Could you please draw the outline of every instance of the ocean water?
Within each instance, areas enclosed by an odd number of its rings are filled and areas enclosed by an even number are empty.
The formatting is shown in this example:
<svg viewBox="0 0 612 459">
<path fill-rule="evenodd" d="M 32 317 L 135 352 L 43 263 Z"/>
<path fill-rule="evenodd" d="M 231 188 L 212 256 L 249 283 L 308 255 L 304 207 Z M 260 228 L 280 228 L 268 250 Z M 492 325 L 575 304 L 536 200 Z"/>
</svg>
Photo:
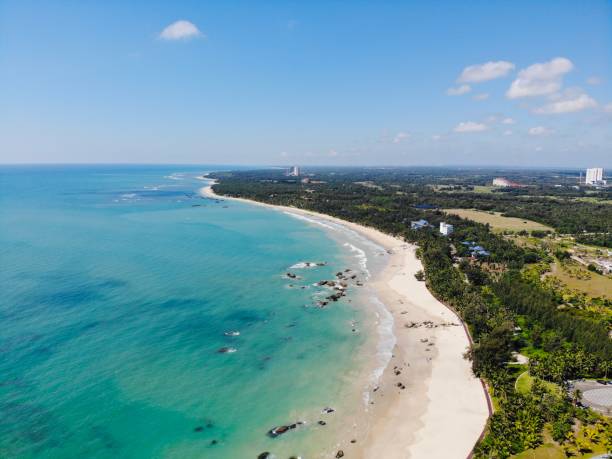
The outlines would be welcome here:
<svg viewBox="0 0 612 459">
<path fill-rule="evenodd" d="M 380 348 L 383 320 L 367 287 L 350 287 L 348 297 L 323 309 L 315 307 L 316 300 L 328 292 L 312 284 L 348 267 L 365 279 L 382 253 L 356 236 L 316 222 L 250 204 L 202 198 L 198 193 L 202 173 L 215 168 L 175 166 L 0 166 L 0 458 L 254 458 L 264 450 L 277 456 L 327 457 L 334 450 L 337 437 L 367 406 L 366 387 L 388 356 L 389 348 Z M 271 427 L 298 421 L 307 423 L 274 440 L 265 434 Z M 291 267 L 303 261 L 326 262 L 325 266 L 301 269 Z M 289 269 L 302 278 L 293 280 L 283 276 Z M 327 405 L 337 409 L 333 414 L 320 413 Z M 233 348 L 235 352 L 218 353 L 220 348 Z M 225 336 L 227 331 L 239 331 L 239 336 Z"/>
</svg>

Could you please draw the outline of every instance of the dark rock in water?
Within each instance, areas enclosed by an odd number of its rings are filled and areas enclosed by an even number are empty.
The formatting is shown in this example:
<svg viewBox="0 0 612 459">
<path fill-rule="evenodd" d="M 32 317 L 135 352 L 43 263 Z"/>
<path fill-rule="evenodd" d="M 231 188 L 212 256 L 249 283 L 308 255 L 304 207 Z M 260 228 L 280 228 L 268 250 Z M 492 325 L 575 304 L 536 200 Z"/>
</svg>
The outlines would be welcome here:
<svg viewBox="0 0 612 459">
<path fill-rule="evenodd" d="M 298 422 L 288 425 L 278 426 L 268 431 L 268 435 L 273 438 L 286 433 L 289 431 L 294 429 L 303 424 L 303 422 L 299 421 Z"/>
<path fill-rule="evenodd" d="M 208 422 L 206 425 L 206 428 L 211 428 L 215 425 L 211 422 Z"/>
<path fill-rule="evenodd" d="M 205 429 L 201 426 L 198 426 L 193 429 L 195 433 L 196 432 L 201 432 Z"/>
<path fill-rule="evenodd" d="M 353 443 L 356 443 L 356 439 L 353 439 L 349 442 Z"/>
<path fill-rule="evenodd" d="M 336 455 L 335 457 L 337 458 L 341 458 L 344 457 L 344 453 L 343 450 L 339 450 Z"/>
<path fill-rule="evenodd" d="M 215 445 L 218 444 L 218 441 L 214 439 L 210 442 L 211 445 Z"/>
<path fill-rule="evenodd" d="M 223 347 L 217 350 L 218 353 L 233 353 L 237 351 L 237 349 L 230 347 Z"/>
<path fill-rule="evenodd" d="M 257 459 L 269 459 L 271 458 L 271 454 L 268 452 L 263 452 L 257 456 Z"/>
<path fill-rule="evenodd" d="M 344 291 L 341 289 L 340 288 L 337 292 L 325 298 L 328 300 L 335 302 L 346 295 Z"/>
<path fill-rule="evenodd" d="M 335 412 L 335 409 L 329 407 L 325 407 L 322 411 L 322 413 L 329 414 Z"/>
<path fill-rule="evenodd" d="M 322 420 L 319 420 L 318 423 L 319 425 L 324 426 L 326 425 L 326 422 Z"/>
</svg>

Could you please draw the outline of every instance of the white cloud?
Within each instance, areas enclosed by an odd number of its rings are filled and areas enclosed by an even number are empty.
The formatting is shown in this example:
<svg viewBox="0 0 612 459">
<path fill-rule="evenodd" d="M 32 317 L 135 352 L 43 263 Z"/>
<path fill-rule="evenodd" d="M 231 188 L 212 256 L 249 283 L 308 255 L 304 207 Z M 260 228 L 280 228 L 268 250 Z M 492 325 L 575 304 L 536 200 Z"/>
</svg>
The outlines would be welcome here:
<svg viewBox="0 0 612 459">
<path fill-rule="evenodd" d="M 510 72 L 516 67 L 513 63 L 505 61 L 490 61 L 483 64 L 472 65 L 465 68 L 462 72 L 457 81 L 461 83 L 468 83 L 466 82 L 475 83 L 482 82 L 506 76 Z"/>
<path fill-rule="evenodd" d="M 469 85 L 465 84 L 455 88 L 450 88 L 446 91 L 447 95 L 453 96 L 457 96 L 465 94 L 471 91 L 471 87 Z"/>
<path fill-rule="evenodd" d="M 190 39 L 204 36 L 200 30 L 192 23 L 188 21 L 184 20 L 178 20 L 163 29 L 159 36 L 161 39 L 173 41 L 174 40 L 186 40 Z"/>
<path fill-rule="evenodd" d="M 437 141 L 441 139 L 441 135 L 435 134 L 437 135 L 432 135 L 432 140 Z"/>
<path fill-rule="evenodd" d="M 397 144 L 399 143 L 410 136 L 410 134 L 404 132 L 400 132 L 396 134 L 393 140 L 393 143 Z"/>
<path fill-rule="evenodd" d="M 539 152 L 543 151 L 543 148 L 540 146 L 538 146 L 533 149 L 537 152 Z"/>
<path fill-rule="evenodd" d="M 533 113 L 542 114 L 559 114 L 576 112 L 595 107 L 597 106 L 597 102 L 587 94 L 573 94 L 569 93 L 556 99 L 552 102 L 535 109 Z"/>
<path fill-rule="evenodd" d="M 329 150 L 328 154 L 330 157 L 334 157 L 338 156 L 338 152 L 336 150 L 330 149 L 332 150 Z"/>
<path fill-rule="evenodd" d="M 502 119 L 502 124 L 509 125 L 517 124 L 515 123 L 517 122 L 513 119 L 509 117 Z"/>
<path fill-rule="evenodd" d="M 602 79 L 600 77 L 594 76 L 590 76 L 592 77 L 587 78 L 586 82 L 590 85 L 599 85 L 602 83 Z"/>
<path fill-rule="evenodd" d="M 572 62 L 565 58 L 559 57 L 544 63 L 536 63 L 520 71 L 517 78 L 513 81 L 510 87 L 506 93 L 506 96 L 511 99 L 552 94 L 560 90 L 562 85 L 562 79 L 563 75 L 571 71 L 574 67 Z"/>
<path fill-rule="evenodd" d="M 538 127 L 533 127 L 528 130 L 529 135 L 536 136 L 544 136 L 549 135 L 553 133 L 553 130 L 543 126 L 536 126 Z"/>
<path fill-rule="evenodd" d="M 489 98 L 489 94 L 487 93 L 479 93 L 481 94 L 477 94 L 472 97 L 475 100 L 480 101 L 485 100 Z"/>
<path fill-rule="evenodd" d="M 603 108 L 605 112 L 610 113 L 612 113 L 612 102 L 607 104 L 606 104 Z"/>
<path fill-rule="evenodd" d="M 485 124 L 469 121 L 465 122 L 460 122 L 454 129 L 454 131 L 460 133 L 475 132 L 479 132 L 487 130 L 489 128 Z"/>
<path fill-rule="evenodd" d="M 511 130 L 508 130 L 504 131 L 503 135 L 505 136 L 509 136 L 513 134 L 513 131 Z"/>
</svg>

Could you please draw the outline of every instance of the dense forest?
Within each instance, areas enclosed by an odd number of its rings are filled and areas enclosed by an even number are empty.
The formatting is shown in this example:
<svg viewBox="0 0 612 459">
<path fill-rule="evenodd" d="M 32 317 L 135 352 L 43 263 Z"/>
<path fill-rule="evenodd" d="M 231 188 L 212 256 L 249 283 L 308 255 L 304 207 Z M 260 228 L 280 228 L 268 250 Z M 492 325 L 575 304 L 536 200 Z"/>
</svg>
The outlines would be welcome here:
<svg viewBox="0 0 612 459">
<path fill-rule="evenodd" d="M 384 169 L 314 169 L 311 175 L 312 181 L 325 183 L 304 184 L 297 180 L 285 177 L 282 170 L 266 171 L 245 171 L 238 175 L 216 174 L 225 178 L 218 188 L 222 194 L 226 186 L 239 196 L 243 193 L 261 199 L 265 198 L 272 180 L 277 198 L 296 205 L 308 199 L 309 190 L 323 191 L 334 195 L 335 200 L 343 201 L 366 194 L 369 201 L 396 209 L 415 206 L 429 206 L 437 208 L 472 208 L 480 210 L 501 212 L 506 216 L 530 219 L 553 227 L 557 232 L 566 234 L 589 233 L 609 234 L 612 230 L 612 189 L 593 190 L 583 187 L 575 188 L 577 181 L 559 174 L 543 174 L 519 175 L 505 171 L 474 172 L 424 169 L 417 172 L 404 169 Z M 474 187 L 489 184 L 496 175 L 506 172 L 506 176 L 533 185 L 520 188 L 507 188 L 493 189 L 488 192 L 474 192 Z M 318 199 L 315 205 L 321 205 Z"/>
<path fill-rule="evenodd" d="M 572 427 L 576 421 L 602 426 L 600 419 L 571 401 L 565 392 L 553 392 L 546 384 L 563 386 L 570 378 L 607 377 L 612 364 L 612 343 L 605 323 L 558 308 L 560 299 L 536 277 L 525 274 L 525 266 L 540 262 L 541 253 L 522 248 L 490 231 L 488 226 L 443 213 L 442 208 L 472 208 L 501 211 L 507 215 L 528 218 L 553 226 L 557 231 L 567 233 L 599 233 L 588 236 L 598 243 L 600 237 L 607 242 L 612 222 L 612 206 L 606 203 L 576 201 L 582 191 L 573 188 L 572 177 L 562 176 L 549 177 L 531 192 L 521 189 L 516 193 L 474 193 L 467 189 L 491 178 L 480 173 L 461 171 L 455 173 L 432 171 L 350 169 L 346 170 L 313 170 L 306 180 L 285 177 L 282 170 L 231 172 L 213 174 L 220 181 L 213 189 L 220 194 L 312 210 L 369 226 L 418 244 L 418 253 L 424 265 L 424 278 L 433 294 L 455 310 L 467 324 L 475 344 L 469 353 L 474 373 L 487 381 L 498 407 L 489 424 L 487 434 L 475 449 L 476 458 L 505 458 L 542 443 L 544 424 L 549 425 L 554 439 L 562 443 L 568 455 L 580 449 L 577 439 L 570 441 Z M 514 389 L 515 375 L 508 364 L 513 352 L 527 347 L 534 351 L 529 370 L 537 379 L 531 391 L 522 394 Z M 441 220 L 455 225 L 455 233 L 443 238 L 435 229 Z M 469 257 L 469 243 L 486 248 L 486 257 Z M 425 218 L 432 226 L 418 230 L 411 230 L 410 221 Z M 451 190 L 439 192 L 434 188 L 441 183 Z M 557 181 L 565 187 L 563 192 L 555 186 Z M 608 199 L 605 191 L 599 198 Z"/>
</svg>

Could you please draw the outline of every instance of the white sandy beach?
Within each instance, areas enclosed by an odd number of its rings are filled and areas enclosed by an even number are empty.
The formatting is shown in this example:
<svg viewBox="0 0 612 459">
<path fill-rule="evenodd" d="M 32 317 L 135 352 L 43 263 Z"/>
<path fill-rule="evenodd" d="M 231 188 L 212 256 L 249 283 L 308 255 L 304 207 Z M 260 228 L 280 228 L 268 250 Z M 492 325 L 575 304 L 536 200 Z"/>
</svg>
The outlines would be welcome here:
<svg viewBox="0 0 612 459">
<path fill-rule="evenodd" d="M 367 436 L 356 443 L 340 442 L 346 458 L 399 459 L 411 458 L 444 459 L 465 459 L 470 453 L 486 424 L 489 413 L 487 398 L 481 382 L 471 374 L 471 363 L 462 357 L 469 346 L 469 338 L 458 317 L 430 293 L 423 282 L 418 282 L 413 275 L 423 267 L 415 254 L 416 247 L 374 229 L 317 213 L 289 207 L 275 206 L 238 198 L 229 198 L 338 223 L 359 233 L 385 248 L 390 255 L 387 267 L 381 275 L 370 281 L 394 318 L 394 331 L 397 340 L 392 359 L 384 373 L 378 389 L 371 394 L 372 406 L 372 418 Z M 229 199 L 214 194 L 210 185 L 199 190 L 202 196 Z M 419 325 L 409 328 L 405 326 L 412 323 Z M 405 390 L 398 387 L 398 383 L 405 385 Z M 422 324 L 430 320 L 428 327 Z"/>
</svg>

